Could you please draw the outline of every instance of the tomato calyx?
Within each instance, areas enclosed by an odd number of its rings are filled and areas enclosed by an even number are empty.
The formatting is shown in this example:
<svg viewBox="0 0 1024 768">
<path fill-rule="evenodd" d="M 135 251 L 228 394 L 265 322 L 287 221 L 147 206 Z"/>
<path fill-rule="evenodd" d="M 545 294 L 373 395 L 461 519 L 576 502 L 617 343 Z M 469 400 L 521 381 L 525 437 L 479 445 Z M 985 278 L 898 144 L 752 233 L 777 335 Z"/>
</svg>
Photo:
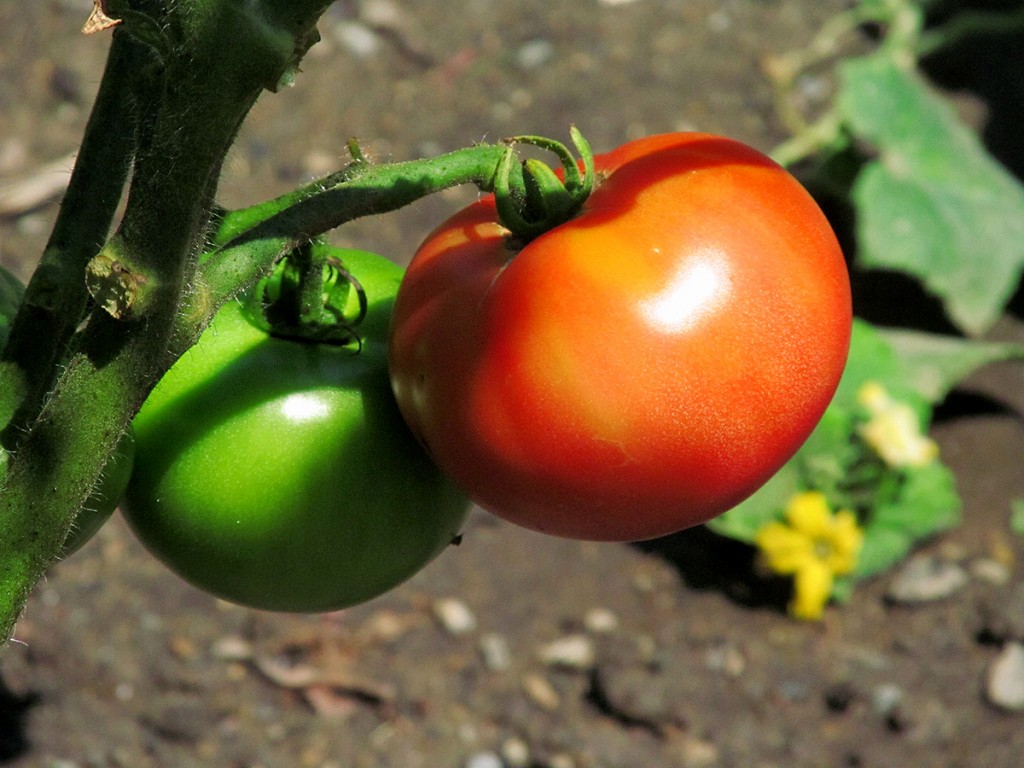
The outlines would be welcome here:
<svg viewBox="0 0 1024 768">
<path fill-rule="evenodd" d="M 515 136 L 504 140 L 507 146 L 497 169 L 494 186 L 495 201 L 500 223 L 508 229 L 515 244 L 521 246 L 548 231 L 570 220 L 578 213 L 594 188 L 595 173 L 593 153 L 589 144 L 576 127 L 571 126 L 570 135 L 579 159 L 575 157 L 570 149 L 560 142 L 540 136 Z M 556 155 L 560 162 L 561 175 L 540 160 L 529 158 L 517 164 L 515 150 L 516 144 L 525 144 L 549 151 Z"/>
<path fill-rule="evenodd" d="M 242 298 L 249 320 L 273 336 L 290 340 L 339 346 L 361 346 L 361 339 L 357 329 L 368 309 L 366 294 L 358 280 L 346 269 L 340 256 L 344 251 L 314 241 L 298 247 L 277 262 L 270 274 L 258 283 L 255 289 Z"/>
</svg>

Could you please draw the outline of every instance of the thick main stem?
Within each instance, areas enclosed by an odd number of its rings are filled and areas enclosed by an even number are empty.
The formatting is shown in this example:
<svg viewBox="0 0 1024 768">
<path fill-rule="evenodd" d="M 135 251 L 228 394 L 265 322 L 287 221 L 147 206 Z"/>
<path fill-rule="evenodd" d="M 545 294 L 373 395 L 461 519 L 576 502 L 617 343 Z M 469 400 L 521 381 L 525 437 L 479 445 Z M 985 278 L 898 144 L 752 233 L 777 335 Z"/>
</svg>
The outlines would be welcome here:
<svg viewBox="0 0 1024 768">
<path fill-rule="evenodd" d="M 15 449 L 33 416 L 38 413 L 46 393 L 52 388 L 59 359 L 84 314 L 88 297 L 82 277 L 87 262 L 98 252 L 107 237 L 131 164 L 135 143 L 135 110 L 132 104 L 134 75 L 148 58 L 145 49 L 120 30 L 114 34 L 102 80 L 75 165 L 47 246 L 26 290 L 25 298 L 13 324 L 9 341 L 0 358 L 0 426 L 5 426 L 1 442 L 6 450 Z"/>
<path fill-rule="evenodd" d="M 198 260 L 221 164 L 243 118 L 263 88 L 274 84 L 290 65 L 317 18 L 286 13 L 287 29 L 268 22 L 267 16 L 249 4 L 198 0 L 172 8 L 182 15 L 176 28 L 180 43 L 149 96 L 154 98 L 151 129 L 137 148 L 134 175 L 124 217 L 110 250 L 143 288 L 141 317 L 119 322 L 100 309 L 94 310 L 85 327 L 71 338 L 70 351 L 59 365 L 61 372 L 37 416 L 32 418 L 7 473 L 0 503 L 0 638 L 9 637 L 29 591 L 55 557 L 76 514 L 145 395 L 175 358 L 167 353 L 170 334 Z"/>
</svg>

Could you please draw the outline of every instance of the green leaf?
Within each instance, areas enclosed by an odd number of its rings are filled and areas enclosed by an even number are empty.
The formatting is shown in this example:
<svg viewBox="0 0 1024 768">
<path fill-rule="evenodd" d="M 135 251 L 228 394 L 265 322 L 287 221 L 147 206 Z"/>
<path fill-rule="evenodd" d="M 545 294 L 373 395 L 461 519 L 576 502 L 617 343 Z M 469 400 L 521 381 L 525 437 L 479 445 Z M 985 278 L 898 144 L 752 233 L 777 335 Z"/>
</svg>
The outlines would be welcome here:
<svg viewBox="0 0 1024 768">
<path fill-rule="evenodd" d="M 925 467 L 908 471 L 900 492 L 895 500 L 884 502 L 875 508 L 865 529 L 865 536 L 860 558 L 853 576 L 856 580 L 867 578 L 888 569 L 906 556 L 917 541 L 955 526 L 961 519 L 961 504 L 952 472 L 938 461 Z"/>
<path fill-rule="evenodd" d="M 949 336 L 938 335 L 906 330 L 885 329 L 879 331 L 880 335 L 895 352 L 905 380 L 913 390 L 933 404 L 941 402 L 956 385 L 974 371 L 992 362 L 1013 359 L 1024 359 L 1024 344 L 972 341 Z"/>
<path fill-rule="evenodd" d="M 876 525 L 866 529 L 861 554 L 855 571 L 852 575 L 854 580 L 860 580 L 873 576 L 886 570 L 906 556 L 913 545 L 913 539 L 902 530 Z"/>
<path fill-rule="evenodd" d="M 800 468 L 802 485 L 821 491 L 834 501 L 843 495 L 840 489 L 849 472 L 850 468 L 859 457 L 860 453 L 853 442 L 854 424 L 852 410 L 831 405 L 826 411 L 817 427 L 799 451 L 795 459 Z"/>
<path fill-rule="evenodd" d="M 971 334 L 983 333 L 997 319 L 1020 279 L 1024 264 L 1024 189 L 984 148 L 975 133 L 962 124 L 953 110 L 916 71 L 900 66 L 890 53 L 884 52 L 848 60 L 840 68 L 839 113 L 855 135 L 877 147 L 879 158 L 866 164 L 854 185 L 853 197 L 857 210 L 858 259 L 864 266 L 898 270 L 916 277 L 943 302 L 952 320 Z"/>
<path fill-rule="evenodd" d="M 938 461 L 924 467 L 908 469 L 902 486 L 895 500 L 882 502 L 874 510 L 868 527 L 879 526 L 897 529 L 914 539 L 921 539 L 952 527 L 960 522 L 962 504 L 957 492 L 955 479 L 951 471 Z"/>
<path fill-rule="evenodd" d="M 908 368 L 901 360 L 888 338 L 879 329 L 864 321 L 854 318 L 848 362 L 831 406 L 852 410 L 857 407 L 857 392 L 866 381 L 876 381 L 883 385 L 894 397 L 903 398 L 916 394 L 908 380 Z"/>
</svg>

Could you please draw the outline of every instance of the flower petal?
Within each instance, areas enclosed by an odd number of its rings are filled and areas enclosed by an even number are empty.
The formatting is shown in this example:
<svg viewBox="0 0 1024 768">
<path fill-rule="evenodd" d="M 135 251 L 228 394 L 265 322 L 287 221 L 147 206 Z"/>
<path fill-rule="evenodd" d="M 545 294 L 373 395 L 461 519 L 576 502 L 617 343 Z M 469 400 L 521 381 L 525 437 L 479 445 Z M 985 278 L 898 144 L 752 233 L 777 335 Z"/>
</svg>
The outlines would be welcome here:
<svg viewBox="0 0 1024 768">
<path fill-rule="evenodd" d="M 780 522 L 772 522 L 765 525 L 756 535 L 755 542 L 762 553 L 769 568 L 776 573 L 785 574 L 793 573 L 814 559 L 813 542 L 810 538 Z"/>
<path fill-rule="evenodd" d="M 808 491 L 797 494 L 790 499 L 786 509 L 786 517 L 789 523 L 793 528 L 811 538 L 821 538 L 828 534 L 831 512 L 826 498 L 823 493 L 815 491 Z"/>
<path fill-rule="evenodd" d="M 826 565 L 820 561 L 811 561 L 796 572 L 794 583 L 794 596 L 789 606 L 790 614 L 797 618 L 807 620 L 817 620 L 822 617 L 825 605 L 830 597 L 833 583 L 833 574 Z"/>
<path fill-rule="evenodd" d="M 825 563 L 834 574 L 846 574 L 851 572 L 855 569 L 863 543 L 864 535 L 854 514 L 848 510 L 841 510 L 834 516 L 831 533 L 829 537 L 830 553 L 825 559 Z"/>
</svg>

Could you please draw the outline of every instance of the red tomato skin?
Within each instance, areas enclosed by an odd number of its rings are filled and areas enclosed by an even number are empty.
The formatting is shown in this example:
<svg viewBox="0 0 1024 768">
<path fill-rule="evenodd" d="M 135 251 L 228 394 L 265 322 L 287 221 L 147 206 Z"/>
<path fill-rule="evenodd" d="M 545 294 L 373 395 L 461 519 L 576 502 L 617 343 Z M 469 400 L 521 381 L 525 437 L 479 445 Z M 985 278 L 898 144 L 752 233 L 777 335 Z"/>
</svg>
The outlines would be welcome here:
<svg viewBox="0 0 1024 768">
<path fill-rule="evenodd" d="M 430 234 L 411 262 L 396 299 L 391 328 L 389 361 L 392 386 L 406 422 L 445 472 L 482 508 L 527 528 L 569 538 L 618 541 L 650 539 L 707 521 L 751 495 L 792 456 L 816 425 L 835 390 L 845 364 L 851 328 L 850 287 L 843 254 L 824 215 L 803 187 L 771 159 L 736 141 L 704 134 L 666 134 L 632 142 L 596 160 L 603 179 L 578 216 L 513 252 L 488 196 L 462 210 Z"/>
</svg>

